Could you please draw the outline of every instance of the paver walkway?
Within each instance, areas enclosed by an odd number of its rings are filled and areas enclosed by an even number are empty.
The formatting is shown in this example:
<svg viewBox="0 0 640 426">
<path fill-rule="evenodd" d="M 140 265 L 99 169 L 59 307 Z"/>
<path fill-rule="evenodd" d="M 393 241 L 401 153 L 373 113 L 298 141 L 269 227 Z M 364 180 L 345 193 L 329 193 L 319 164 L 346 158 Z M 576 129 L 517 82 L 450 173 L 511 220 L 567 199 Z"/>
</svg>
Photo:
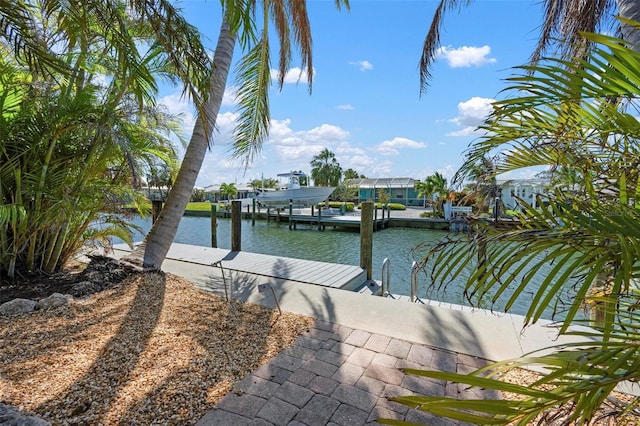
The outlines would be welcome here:
<svg viewBox="0 0 640 426">
<path fill-rule="evenodd" d="M 398 368 L 421 368 L 452 372 L 467 373 L 488 364 L 483 359 L 431 347 L 322 321 L 316 321 L 315 326 L 296 340 L 294 344 L 251 373 L 243 380 L 198 422 L 197 426 L 289 425 L 294 426 L 354 425 L 375 424 L 377 418 L 390 418 L 424 424 L 450 426 L 460 423 L 431 415 L 388 400 L 391 397 L 415 394 L 467 398 L 496 398 L 495 394 L 476 389 L 467 389 L 460 385 L 404 374 Z"/>
</svg>

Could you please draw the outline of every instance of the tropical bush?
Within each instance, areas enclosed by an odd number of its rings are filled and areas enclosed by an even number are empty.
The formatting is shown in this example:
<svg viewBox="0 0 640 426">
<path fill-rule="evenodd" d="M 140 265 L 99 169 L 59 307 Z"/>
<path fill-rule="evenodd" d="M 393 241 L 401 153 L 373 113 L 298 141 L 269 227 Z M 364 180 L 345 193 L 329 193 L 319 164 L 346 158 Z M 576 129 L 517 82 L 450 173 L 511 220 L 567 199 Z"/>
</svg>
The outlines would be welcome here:
<svg viewBox="0 0 640 426">
<path fill-rule="evenodd" d="M 577 168 L 583 177 L 585 190 L 576 192 L 558 189 L 547 199 L 538 198 L 536 210 L 526 203 L 515 227 L 507 230 L 472 221 L 476 231 L 471 236 L 457 235 L 433 246 L 423 264 L 430 272 L 436 289 L 446 288 L 452 280 L 466 280 L 465 296 L 475 305 L 491 306 L 502 299 L 507 312 L 519 298 L 527 301 L 526 323 L 535 323 L 548 312 L 559 322 L 558 333 L 577 337 L 577 342 L 513 360 L 501 362 L 466 375 L 430 371 L 404 370 L 408 373 L 519 394 L 520 400 L 480 401 L 421 396 L 400 397 L 393 400 L 439 415 L 479 424 L 532 424 L 555 420 L 559 424 L 586 424 L 605 416 L 628 415 L 640 422 L 639 397 L 630 397 L 631 404 L 617 404 L 611 392 L 622 383 L 636 385 L 640 379 L 640 293 L 636 284 L 640 278 L 640 125 L 634 103 L 640 95 L 640 54 L 626 47 L 621 39 L 588 33 L 585 38 L 596 45 L 585 59 L 573 63 L 552 59 L 539 65 L 522 67 L 523 74 L 509 79 L 515 97 L 494 103 L 494 111 L 483 127 L 487 135 L 472 145 L 461 173 L 466 173 L 490 153 L 500 152 L 494 164 L 496 174 L 533 166 L 547 166 L 553 170 L 564 166 Z M 547 373 L 530 386 L 511 385 L 500 380 L 500 373 L 519 367 L 541 366 Z M 594 323 L 582 315 L 583 310 L 598 306 L 600 320 Z M 532 280 L 535 275 L 544 277 L 542 283 L 535 287 Z M 609 409 L 599 411 L 609 401 Z"/>
<path fill-rule="evenodd" d="M 10 50 L 0 41 L 0 275 L 11 277 L 38 272 L 50 273 L 59 270 L 83 245 L 90 244 L 107 245 L 109 236 L 116 236 L 130 243 L 132 228 L 123 217 L 121 207 L 126 203 L 133 204 L 142 213 L 149 212 L 149 202 L 135 190 L 146 171 L 145 167 L 160 162 L 173 167 L 176 162 L 176 152 L 169 138 L 177 128 L 177 122 L 152 102 L 155 89 L 154 67 L 165 73 L 170 71 L 158 49 L 151 47 L 143 56 L 139 53 L 149 36 L 141 31 L 146 27 L 121 3 L 100 9 L 65 11 L 63 7 L 37 11 L 37 3 L 29 3 L 30 13 L 26 14 L 30 37 L 41 37 L 40 42 L 29 46 L 47 46 L 47 40 L 55 40 L 56 67 L 43 74 L 37 69 L 26 67 L 25 50 Z M 95 22 L 98 14 L 113 26 Z M 74 3 L 72 7 L 81 7 L 82 3 Z"/>
</svg>

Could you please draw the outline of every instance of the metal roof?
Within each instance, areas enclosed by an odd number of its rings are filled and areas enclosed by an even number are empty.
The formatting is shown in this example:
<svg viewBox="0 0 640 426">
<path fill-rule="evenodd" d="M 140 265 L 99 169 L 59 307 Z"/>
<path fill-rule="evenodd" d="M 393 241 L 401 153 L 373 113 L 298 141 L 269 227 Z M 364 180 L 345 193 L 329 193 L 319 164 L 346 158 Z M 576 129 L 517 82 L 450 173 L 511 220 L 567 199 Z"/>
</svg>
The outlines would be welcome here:
<svg viewBox="0 0 640 426">
<path fill-rule="evenodd" d="M 404 177 L 399 177 L 397 178 L 371 178 L 355 179 L 351 179 L 344 181 L 349 185 L 354 186 L 360 188 L 413 188 L 416 181 L 412 178 Z"/>
</svg>

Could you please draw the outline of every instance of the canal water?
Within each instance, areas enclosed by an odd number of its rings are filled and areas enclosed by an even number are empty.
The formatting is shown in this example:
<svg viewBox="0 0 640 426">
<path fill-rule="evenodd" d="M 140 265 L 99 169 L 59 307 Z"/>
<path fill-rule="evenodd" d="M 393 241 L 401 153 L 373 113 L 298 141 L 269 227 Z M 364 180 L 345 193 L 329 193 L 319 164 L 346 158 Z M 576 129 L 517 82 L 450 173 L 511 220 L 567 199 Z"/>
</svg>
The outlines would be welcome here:
<svg viewBox="0 0 640 426">
<path fill-rule="evenodd" d="M 252 226 L 250 220 L 243 220 L 241 225 L 242 233 L 242 250 L 252 252 L 287 257 L 354 265 L 360 265 L 360 236 L 358 232 L 329 228 L 319 232 L 315 226 L 298 225 L 296 230 L 289 230 L 287 223 L 258 221 Z M 447 231 L 411 228 L 389 228 L 373 233 L 373 279 L 380 281 L 382 274 L 382 263 L 385 258 L 389 258 L 391 275 L 390 284 L 391 292 L 395 294 L 410 295 L 412 262 L 421 260 L 426 252 L 425 243 L 435 243 L 447 235 Z M 182 218 L 174 242 L 211 247 L 210 219 L 206 217 L 192 217 L 186 216 Z M 445 291 L 431 291 L 431 282 L 427 273 L 421 271 L 418 276 L 419 297 L 459 304 L 468 304 L 463 297 L 463 282 L 449 284 Z M 218 248 L 230 249 L 231 234 L 230 229 L 230 219 L 218 218 L 217 237 Z M 135 217 L 132 222 L 141 228 L 144 234 L 137 235 L 134 240 L 140 242 L 151 227 L 151 219 Z M 512 309 L 513 313 L 524 314 L 529 307 L 526 300 L 520 300 Z M 495 310 L 500 310 L 500 306 L 493 306 Z"/>
</svg>

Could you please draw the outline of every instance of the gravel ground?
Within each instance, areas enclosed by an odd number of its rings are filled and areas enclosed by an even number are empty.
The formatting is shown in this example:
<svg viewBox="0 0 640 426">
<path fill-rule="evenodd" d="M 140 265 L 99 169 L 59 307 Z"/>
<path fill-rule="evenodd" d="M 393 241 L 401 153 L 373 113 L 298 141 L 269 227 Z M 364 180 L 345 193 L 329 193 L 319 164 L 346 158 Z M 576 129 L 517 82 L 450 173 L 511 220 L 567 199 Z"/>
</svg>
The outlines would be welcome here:
<svg viewBox="0 0 640 426">
<path fill-rule="evenodd" d="M 0 401 L 32 413 L 57 425 L 84 424 L 101 425 L 130 424 L 189 425 L 197 421 L 244 376 L 288 346 L 313 323 L 311 318 L 275 311 L 257 305 L 238 303 L 196 290 L 190 282 L 170 274 L 146 273 L 129 277 L 118 286 L 74 303 L 62 310 L 42 311 L 20 318 L 0 318 Z"/>
</svg>

